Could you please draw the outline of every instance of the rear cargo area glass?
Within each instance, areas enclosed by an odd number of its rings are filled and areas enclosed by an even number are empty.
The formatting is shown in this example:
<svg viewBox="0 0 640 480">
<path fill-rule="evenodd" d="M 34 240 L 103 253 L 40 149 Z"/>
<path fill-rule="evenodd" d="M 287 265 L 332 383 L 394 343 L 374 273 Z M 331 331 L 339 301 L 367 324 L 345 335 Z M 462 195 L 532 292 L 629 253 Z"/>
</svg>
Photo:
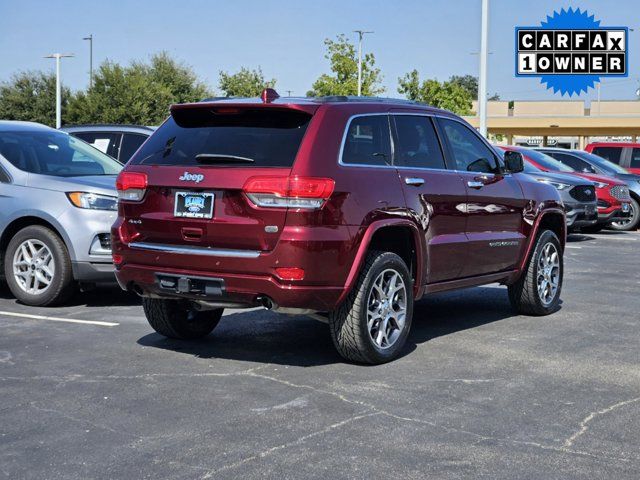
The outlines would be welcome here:
<svg viewBox="0 0 640 480">
<path fill-rule="evenodd" d="M 151 137 L 131 160 L 131 164 L 158 165 L 169 165 L 233 167 L 249 168 L 254 167 L 292 167 L 294 160 L 312 115 L 294 110 L 259 109 L 220 107 L 204 107 L 175 110 L 172 115 Z M 253 160 L 249 161 L 233 161 L 234 157 Z"/>
</svg>

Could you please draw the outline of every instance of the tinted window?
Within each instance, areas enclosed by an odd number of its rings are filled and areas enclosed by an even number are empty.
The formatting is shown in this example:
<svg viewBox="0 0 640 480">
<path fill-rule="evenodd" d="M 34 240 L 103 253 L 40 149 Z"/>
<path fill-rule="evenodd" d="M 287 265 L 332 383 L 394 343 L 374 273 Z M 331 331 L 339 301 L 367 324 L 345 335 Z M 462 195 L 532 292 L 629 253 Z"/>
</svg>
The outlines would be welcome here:
<svg viewBox="0 0 640 480">
<path fill-rule="evenodd" d="M 174 111 L 172 115 L 148 140 L 131 160 L 133 164 L 176 165 L 193 165 L 200 164 L 251 167 L 288 167 L 292 166 L 311 116 L 306 113 L 294 110 L 237 108 L 233 107 L 210 107 Z"/>
<path fill-rule="evenodd" d="M 622 147 L 595 147 L 592 152 L 592 153 L 608 160 L 614 163 L 619 164 L 622 151 Z"/>
<path fill-rule="evenodd" d="M 617 173 L 628 174 L 628 171 L 620 166 L 605 159 L 594 154 L 584 151 L 575 151 L 574 154 L 588 161 L 593 165 L 596 165 L 606 173 L 609 174 L 613 174 Z"/>
<path fill-rule="evenodd" d="M 110 157 L 82 141 L 66 134 L 56 131 L 39 131 L 27 132 L 22 131 L 18 132 L 0 132 L 0 153 L 12 164 L 17 168 L 27 172 L 39 174 L 65 177 L 91 175 L 114 175 L 120 172 L 122 165 Z"/>
<path fill-rule="evenodd" d="M 527 148 L 517 147 L 512 149 L 519 152 L 525 156 L 525 159 L 528 158 L 545 170 L 551 171 L 570 172 L 576 171 L 572 167 L 568 166 L 546 154 L 539 151 Z"/>
<path fill-rule="evenodd" d="M 432 121 L 429 117 L 424 116 L 394 115 L 396 129 L 397 139 L 394 145 L 394 164 L 399 166 L 408 167 L 442 169 L 446 168 L 441 150 Z"/>
<path fill-rule="evenodd" d="M 575 156 L 568 154 L 556 152 L 544 152 L 566 165 L 570 166 L 572 168 L 577 171 L 587 173 L 596 173 L 596 170 L 587 162 Z"/>
<path fill-rule="evenodd" d="M 3 168 L 0 168 L 0 183 L 10 183 L 11 180 L 10 179 L 9 175 L 5 172 Z"/>
<path fill-rule="evenodd" d="M 354 118 L 349 125 L 345 139 L 342 157 L 342 162 L 346 164 L 377 165 L 390 165 L 390 133 L 388 119 L 388 115 L 376 115 L 374 116 L 364 116 Z"/>
<path fill-rule="evenodd" d="M 105 132 L 79 132 L 70 134 L 83 140 L 102 152 L 107 154 L 114 158 L 118 159 L 118 154 L 121 136 L 122 134 Z"/>
<path fill-rule="evenodd" d="M 440 119 L 446 137 L 450 146 L 453 157 L 456 164 L 456 169 L 461 171 L 484 172 L 493 172 L 496 166 L 495 158 L 491 150 L 471 129 L 456 121 L 445 119 Z"/>
<path fill-rule="evenodd" d="M 120 149 L 119 159 L 122 163 L 126 163 L 140 146 L 141 146 L 148 137 L 143 135 L 124 133 Z"/>
<path fill-rule="evenodd" d="M 640 148 L 633 148 L 632 150 L 632 154 L 630 164 L 630 168 L 640 168 Z"/>
</svg>

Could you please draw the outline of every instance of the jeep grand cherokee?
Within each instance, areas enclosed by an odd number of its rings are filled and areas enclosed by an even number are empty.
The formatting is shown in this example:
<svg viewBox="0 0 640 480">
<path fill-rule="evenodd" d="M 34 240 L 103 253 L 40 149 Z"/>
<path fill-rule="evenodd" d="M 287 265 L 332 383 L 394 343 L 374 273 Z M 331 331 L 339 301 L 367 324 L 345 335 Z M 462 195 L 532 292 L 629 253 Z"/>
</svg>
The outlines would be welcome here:
<svg viewBox="0 0 640 480">
<path fill-rule="evenodd" d="M 151 326 L 163 336 L 187 339 L 206 336 L 217 326 L 224 307 L 265 307 L 284 312 L 321 315 L 328 321 L 333 342 L 342 356 L 356 362 L 381 363 L 399 356 L 411 327 L 414 301 L 429 293 L 497 282 L 508 286 L 510 302 L 521 314 L 546 315 L 557 309 L 562 286 L 566 215 L 556 189 L 523 175 L 523 158 L 519 152 L 506 153 L 503 167 L 490 144 L 460 118 L 448 112 L 407 101 L 370 98 L 335 97 L 310 99 L 279 99 L 274 90 L 266 90 L 260 99 L 231 99 L 171 106 L 171 115 L 134 156 L 118 179 L 119 217 L 113 227 L 113 256 L 120 285 L 141 295 L 145 313 Z"/>
</svg>

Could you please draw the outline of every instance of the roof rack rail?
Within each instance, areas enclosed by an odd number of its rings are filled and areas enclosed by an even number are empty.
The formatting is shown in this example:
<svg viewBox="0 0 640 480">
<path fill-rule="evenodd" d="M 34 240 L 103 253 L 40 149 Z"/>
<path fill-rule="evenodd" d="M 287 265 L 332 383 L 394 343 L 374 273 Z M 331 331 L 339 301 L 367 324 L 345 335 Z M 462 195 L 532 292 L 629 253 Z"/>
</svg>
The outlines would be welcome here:
<svg viewBox="0 0 640 480">
<path fill-rule="evenodd" d="M 385 97 L 341 95 L 334 95 L 330 96 L 312 97 L 309 98 L 322 103 L 356 102 L 369 102 L 384 103 L 403 104 L 412 105 L 429 106 L 425 103 L 406 99 Z"/>
</svg>

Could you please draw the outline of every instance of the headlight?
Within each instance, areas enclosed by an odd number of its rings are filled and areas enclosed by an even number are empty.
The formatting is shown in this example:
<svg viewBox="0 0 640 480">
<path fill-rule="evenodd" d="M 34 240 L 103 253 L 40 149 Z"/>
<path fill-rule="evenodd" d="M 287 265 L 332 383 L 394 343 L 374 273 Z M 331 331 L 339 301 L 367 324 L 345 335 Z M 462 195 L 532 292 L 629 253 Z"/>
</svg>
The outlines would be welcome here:
<svg viewBox="0 0 640 480">
<path fill-rule="evenodd" d="M 553 181 L 546 179 L 538 179 L 539 182 L 544 183 L 550 185 L 554 187 L 558 190 L 563 190 L 567 188 L 571 187 L 571 185 Z"/>
<path fill-rule="evenodd" d="M 599 182 L 595 182 L 595 186 L 598 188 L 604 188 L 608 186 L 608 184 L 607 183 Z"/>
<path fill-rule="evenodd" d="M 117 198 L 115 197 L 83 192 L 67 192 L 67 196 L 73 205 L 79 208 L 87 209 L 108 210 L 117 210 Z"/>
</svg>

